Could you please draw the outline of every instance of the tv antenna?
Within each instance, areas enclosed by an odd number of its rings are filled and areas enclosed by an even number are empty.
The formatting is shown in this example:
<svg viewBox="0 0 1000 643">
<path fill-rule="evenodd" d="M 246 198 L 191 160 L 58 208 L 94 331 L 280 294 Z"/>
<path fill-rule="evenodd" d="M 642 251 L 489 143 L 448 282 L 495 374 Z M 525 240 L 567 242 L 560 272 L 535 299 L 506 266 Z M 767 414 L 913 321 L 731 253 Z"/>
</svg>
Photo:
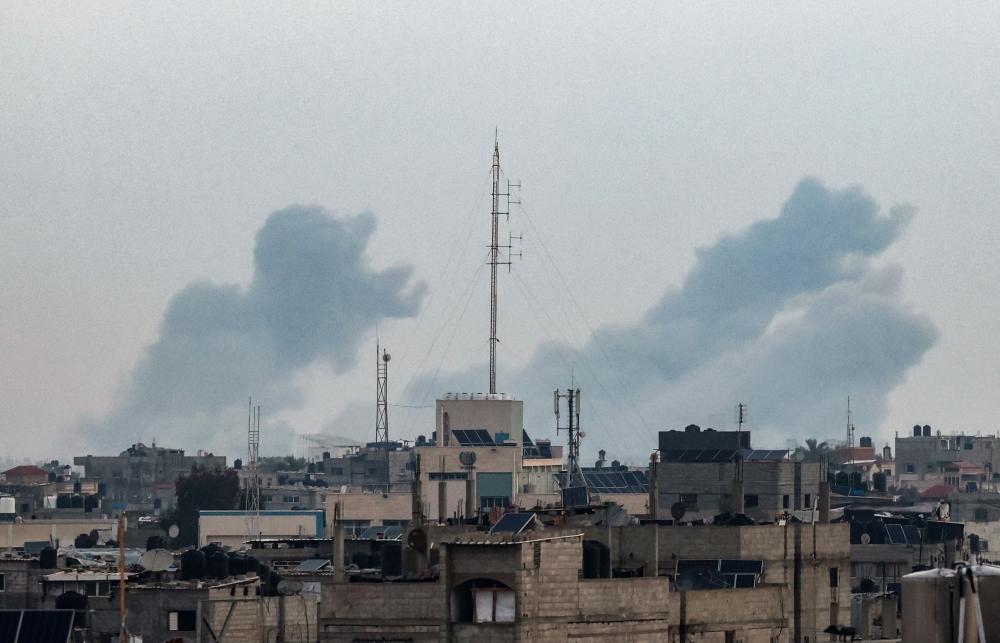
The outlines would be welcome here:
<svg viewBox="0 0 1000 643">
<path fill-rule="evenodd" d="M 736 417 L 738 429 L 738 445 L 735 476 L 736 481 L 743 481 L 743 464 L 742 427 L 747 419 L 747 409 L 745 403 L 738 403 L 736 411 Z"/>
<path fill-rule="evenodd" d="M 502 213 L 509 223 L 510 209 L 510 203 L 520 204 L 520 200 L 511 200 L 511 187 L 520 188 L 520 183 L 511 183 L 508 179 L 506 192 L 501 192 L 500 184 L 501 174 L 498 142 L 495 138 L 495 145 L 492 172 L 493 177 L 492 202 L 492 240 L 490 248 L 491 280 L 491 309 L 489 351 L 490 355 L 489 390 L 490 394 L 496 394 L 496 346 L 499 341 L 497 337 L 497 274 L 498 266 L 507 266 L 510 273 L 511 267 L 511 261 L 514 256 L 521 257 L 520 251 L 517 255 L 512 255 L 513 240 L 522 241 L 522 235 L 515 236 L 509 234 L 508 244 L 504 245 L 499 243 L 499 218 Z M 501 197 L 506 198 L 506 208 L 501 210 Z M 506 250 L 506 261 L 501 256 L 501 250 Z"/>
<path fill-rule="evenodd" d="M 248 404 L 248 451 L 246 485 L 246 522 L 248 541 L 260 537 L 259 519 L 260 509 L 259 458 L 260 406 L 253 407 L 251 397 Z"/>
</svg>

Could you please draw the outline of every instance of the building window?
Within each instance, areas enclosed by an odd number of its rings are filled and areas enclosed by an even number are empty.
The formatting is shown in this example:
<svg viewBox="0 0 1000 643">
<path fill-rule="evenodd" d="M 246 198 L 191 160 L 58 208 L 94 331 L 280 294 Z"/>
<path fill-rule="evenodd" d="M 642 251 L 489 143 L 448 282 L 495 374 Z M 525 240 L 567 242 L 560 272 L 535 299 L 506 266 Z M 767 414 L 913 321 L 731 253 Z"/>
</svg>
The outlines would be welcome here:
<svg viewBox="0 0 1000 643">
<path fill-rule="evenodd" d="M 984 508 L 978 508 L 974 510 L 974 521 L 981 522 L 985 522 L 989 520 L 988 510 Z"/>
<path fill-rule="evenodd" d="M 371 520 L 345 520 L 341 522 L 345 532 L 345 536 L 350 537 L 356 537 L 361 535 L 365 531 L 371 527 Z"/>
<path fill-rule="evenodd" d="M 685 494 L 681 493 L 683 494 L 679 494 L 679 502 L 686 508 L 697 508 L 697 494 Z"/>
<path fill-rule="evenodd" d="M 890 469 L 885 469 L 884 472 L 886 476 L 892 476 L 892 470 Z"/>
<path fill-rule="evenodd" d="M 744 496 L 744 508 L 754 508 L 759 506 L 759 496 L 756 494 L 748 494 Z"/>
<path fill-rule="evenodd" d="M 262 498 L 267 502 L 272 502 L 273 500 L 273 496 L 271 495 L 266 495 Z"/>
<path fill-rule="evenodd" d="M 513 591 L 509 589 L 491 588 L 473 590 L 475 610 L 474 622 L 515 622 L 515 596 Z"/>
<path fill-rule="evenodd" d="M 330 467 L 329 474 L 339 476 L 343 475 L 343 468 L 341 467 Z"/>
<path fill-rule="evenodd" d="M 31 508 L 31 507 L 30 503 L 22 503 L 21 506 L 21 511 L 22 513 L 26 513 L 30 512 Z"/>
<path fill-rule="evenodd" d="M 450 480 L 466 480 L 468 476 L 467 472 L 431 472 L 429 475 L 429 480 L 433 481 Z"/>
<path fill-rule="evenodd" d="M 915 466 L 912 464 L 905 464 L 905 472 L 908 473 L 914 473 L 915 471 Z"/>
<path fill-rule="evenodd" d="M 484 509 L 489 509 L 495 507 L 505 508 L 510 505 L 510 497 L 500 497 L 484 496 L 480 498 L 480 507 Z"/>
<path fill-rule="evenodd" d="M 785 509 L 789 509 L 790 505 L 790 496 L 786 494 L 787 495 L 783 495 L 782 500 L 782 508 Z"/>
<path fill-rule="evenodd" d="M 735 637 L 736 631 L 725 631 L 725 643 L 736 643 L 736 639 Z"/>
<path fill-rule="evenodd" d="M 974 447 L 973 442 L 965 442 L 964 445 L 964 449 L 967 450 L 973 450 Z"/>
<path fill-rule="evenodd" d="M 807 509 L 812 509 L 811 496 L 810 494 L 804 494 L 804 508 Z"/>
<path fill-rule="evenodd" d="M 383 519 L 381 522 L 383 527 L 404 527 L 411 521 L 407 520 Z"/>
<path fill-rule="evenodd" d="M 377 472 L 376 468 L 368 468 L 367 471 L 367 475 L 370 476 L 376 476 Z"/>
<path fill-rule="evenodd" d="M 172 611 L 168 612 L 168 631 L 196 631 L 196 611 L 192 610 L 186 610 L 184 611 Z"/>
<path fill-rule="evenodd" d="M 0 573 L 0 592 L 5 592 L 5 575 L 4 573 Z"/>
<path fill-rule="evenodd" d="M 122 476 L 122 472 L 117 470 L 112 472 L 112 477 L 115 478 L 121 478 Z"/>
<path fill-rule="evenodd" d="M 830 567 L 829 570 L 829 577 L 830 587 L 834 588 L 838 587 L 838 567 Z"/>
</svg>

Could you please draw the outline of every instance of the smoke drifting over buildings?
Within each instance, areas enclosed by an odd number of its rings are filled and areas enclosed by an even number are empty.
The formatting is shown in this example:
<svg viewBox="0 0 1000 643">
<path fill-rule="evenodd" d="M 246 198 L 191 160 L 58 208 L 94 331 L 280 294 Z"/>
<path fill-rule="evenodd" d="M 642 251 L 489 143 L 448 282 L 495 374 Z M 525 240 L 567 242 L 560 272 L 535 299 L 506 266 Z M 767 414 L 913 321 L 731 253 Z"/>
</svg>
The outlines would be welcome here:
<svg viewBox="0 0 1000 643">
<path fill-rule="evenodd" d="M 697 252 L 697 262 L 678 290 L 668 291 L 638 324 L 599 329 L 589 344 L 576 350 L 558 342 L 541 346 L 527 367 L 516 373 L 501 373 L 501 389 L 526 399 L 527 426 L 552 427 L 550 390 L 568 386 L 571 366 L 578 386 L 587 390 L 590 449 L 608 448 L 642 458 L 652 442 L 621 384 L 626 385 L 651 431 L 704 422 L 707 413 L 730 412 L 737 402 L 749 402 L 753 428 L 776 438 L 839 434 L 848 394 L 857 400 L 855 423 L 873 433 L 884 413 L 887 397 L 938 338 L 930 318 L 913 310 L 901 300 L 901 271 L 898 267 L 873 268 L 870 262 L 900 237 L 913 212 L 907 207 L 895 207 L 886 214 L 858 188 L 831 190 L 809 177 L 798 184 L 777 218 L 758 222 Z M 483 379 L 482 372 L 469 372 L 443 381 L 434 390 L 466 390 L 470 378 Z"/>
<path fill-rule="evenodd" d="M 425 284 L 412 282 L 410 267 L 396 267 L 381 272 L 370 269 L 365 250 L 376 223 L 371 215 L 334 218 L 318 207 L 294 207 L 272 213 L 257 235 L 254 255 L 255 271 L 250 287 L 193 283 L 174 296 L 163 319 L 159 338 L 136 366 L 117 406 L 108 418 L 87 428 L 93 443 L 118 450 L 123 443 L 159 434 L 176 446 L 216 448 L 240 444 L 244 438 L 237 429 L 247 410 L 241 403 L 251 393 L 266 398 L 269 412 L 299 404 L 299 394 L 291 380 L 296 371 L 317 360 L 326 360 L 340 372 L 354 366 L 359 343 L 379 319 L 414 316 L 425 293 Z M 233 433 L 223 440 L 217 433 L 223 429 Z"/>
</svg>

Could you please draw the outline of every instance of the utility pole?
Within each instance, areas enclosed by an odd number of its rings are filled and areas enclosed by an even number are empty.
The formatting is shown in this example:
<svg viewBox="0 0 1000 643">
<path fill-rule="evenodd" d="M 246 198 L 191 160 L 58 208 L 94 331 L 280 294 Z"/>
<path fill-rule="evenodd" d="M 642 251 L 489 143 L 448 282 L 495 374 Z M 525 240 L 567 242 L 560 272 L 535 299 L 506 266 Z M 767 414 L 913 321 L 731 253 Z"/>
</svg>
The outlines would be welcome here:
<svg viewBox="0 0 1000 643">
<path fill-rule="evenodd" d="M 126 614 L 126 604 L 125 593 L 126 589 L 125 568 L 125 518 L 124 513 L 120 513 L 118 521 L 118 539 L 119 551 L 118 564 L 119 580 L 120 614 L 120 643 L 127 643 Z"/>
<path fill-rule="evenodd" d="M 246 513 L 245 518 L 248 540 L 254 540 L 260 538 L 259 523 L 260 501 L 259 467 L 260 406 L 254 407 L 250 397 L 248 405 L 248 448 L 246 486 Z"/>
<path fill-rule="evenodd" d="M 511 235 L 507 245 L 499 245 L 499 218 L 501 214 L 506 215 L 509 222 L 510 191 L 511 186 L 520 187 L 520 183 L 514 184 L 507 181 L 507 192 L 500 192 L 500 186 L 501 174 L 498 141 L 495 140 L 495 146 L 492 171 L 493 182 L 492 197 L 492 240 L 490 248 L 491 280 L 491 308 L 489 349 L 490 355 L 489 390 L 490 394 L 496 394 L 496 346 L 499 341 L 497 337 L 497 274 L 498 266 L 506 265 L 510 271 L 512 257 L 511 252 L 513 239 L 521 240 L 521 236 L 515 237 Z M 506 198 L 506 209 L 501 210 L 501 196 Z M 500 254 L 501 250 L 507 250 L 506 261 L 502 258 Z"/>
<path fill-rule="evenodd" d="M 740 515 L 745 513 L 744 469 L 743 464 L 742 439 L 742 427 L 746 419 L 746 404 L 740 403 L 737 408 L 738 439 L 736 457 L 734 479 L 732 490 L 732 496 L 731 509 L 733 514 Z"/>
</svg>

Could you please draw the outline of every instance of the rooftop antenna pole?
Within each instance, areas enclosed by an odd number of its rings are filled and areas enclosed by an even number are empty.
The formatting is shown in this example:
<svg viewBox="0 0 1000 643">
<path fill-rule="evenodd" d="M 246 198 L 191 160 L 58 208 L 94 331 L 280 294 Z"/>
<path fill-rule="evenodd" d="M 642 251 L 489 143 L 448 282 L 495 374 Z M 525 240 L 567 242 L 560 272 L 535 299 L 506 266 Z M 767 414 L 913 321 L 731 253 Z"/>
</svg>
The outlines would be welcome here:
<svg viewBox="0 0 1000 643">
<path fill-rule="evenodd" d="M 743 481 L 743 456 L 742 447 L 742 427 L 746 420 L 746 405 L 743 403 L 739 403 L 737 409 L 738 439 L 738 452 L 736 466 L 736 481 Z"/>
<path fill-rule="evenodd" d="M 391 483 L 391 477 L 389 467 L 389 451 L 388 416 L 387 369 L 391 356 L 377 344 L 377 404 L 375 440 L 377 449 L 382 449 L 385 462 L 385 483 L 387 492 Z"/>
<path fill-rule="evenodd" d="M 246 523 L 248 539 L 252 539 L 259 537 L 260 488 L 259 481 L 259 443 L 260 421 L 260 406 L 254 407 L 250 398 L 248 404 L 248 448 L 246 490 Z"/>
<path fill-rule="evenodd" d="M 579 449 L 581 434 L 579 421 L 581 397 L 581 390 L 572 388 L 562 395 L 557 389 L 554 394 L 554 407 L 557 423 L 557 432 L 565 430 L 568 434 L 568 457 L 567 461 L 568 475 L 568 486 L 574 486 L 574 482 L 578 479 L 585 484 L 579 465 Z M 560 408 L 560 398 L 566 398 L 568 409 L 568 422 L 566 427 L 559 426 Z"/>
<path fill-rule="evenodd" d="M 854 427 L 851 421 L 850 398 L 851 397 L 847 396 L 847 446 L 853 449 L 854 445 Z"/>
<path fill-rule="evenodd" d="M 495 137 L 495 145 L 492 172 L 493 181 L 492 198 L 492 233 L 490 251 L 491 277 L 491 308 L 489 349 L 490 353 L 489 394 L 496 394 L 496 346 L 499 341 L 497 337 L 497 272 L 498 266 L 506 265 L 510 271 L 512 257 L 511 252 L 513 239 L 521 240 L 521 236 L 510 235 L 508 244 L 504 245 L 499 244 L 499 218 L 501 214 L 505 215 L 509 221 L 511 198 L 510 188 L 513 186 L 520 187 L 520 183 L 514 184 L 507 182 L 507 192 L 501 194 L 500 189 L 501 172 L 498 142 Z M 501 197 L 506 197 L 506 209 L 501 210 Z M 506 261 L 502 258 L 500 254 L 501 250 L 507 250 Z"/>
</svg>

